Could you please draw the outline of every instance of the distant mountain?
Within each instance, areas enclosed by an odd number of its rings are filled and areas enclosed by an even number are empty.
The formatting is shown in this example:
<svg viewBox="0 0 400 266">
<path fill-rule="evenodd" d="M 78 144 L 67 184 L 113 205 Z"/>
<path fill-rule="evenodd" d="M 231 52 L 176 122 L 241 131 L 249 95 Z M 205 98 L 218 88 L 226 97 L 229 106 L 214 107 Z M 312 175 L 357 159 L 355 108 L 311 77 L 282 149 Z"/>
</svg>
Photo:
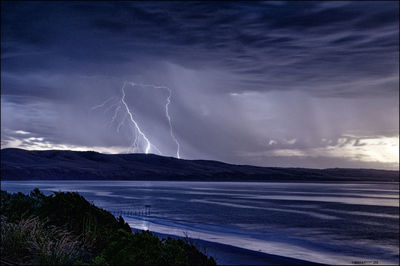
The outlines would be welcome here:
<svg viewBox="0 0 400 266">
<path fill-rule="evenodd" d="M 83 152 L 63 150 L 32 151 L 20 149 L 10 148 L 1 150 L 1 180 L 67 180 L 180 180 L 235 181 L 372 181 L 399 182 L 399 171 L 367 169 L 344 169 L 338 168 L 328 169 L 260 167 L 245 165 L 234 165 L 216 161 L 202 160 L 187 160 L 148 154 L 103 154 L 95 152 Z"/>
</svg>

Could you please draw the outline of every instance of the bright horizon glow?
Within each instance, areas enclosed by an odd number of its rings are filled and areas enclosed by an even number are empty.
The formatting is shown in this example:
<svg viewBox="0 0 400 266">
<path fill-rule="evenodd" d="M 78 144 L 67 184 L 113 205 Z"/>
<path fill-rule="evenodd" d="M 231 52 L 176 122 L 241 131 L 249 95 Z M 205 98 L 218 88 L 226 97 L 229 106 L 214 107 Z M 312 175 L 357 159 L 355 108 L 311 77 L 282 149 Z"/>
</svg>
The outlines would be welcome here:
<svg viewBox="0 0 400 266">
<path fill-rule="evenodd" d="M 331 145 L 324 148 L 318 148 L 303 150 L 287 148 L 261 152 L 262 153 L 246 153 L 245 156 L 276 156 L 281 157 L 300 156 L 298 157 L 307 156 L 318 157 L 323 156 L 341 158 L 365 162 L 377 162 L 391 164 L 393 165 L 392 169 L 396 170 L 399 163 L 399 137 L 366 137 L 358 141 L 356 146 L 357 140 L 346 141 L 346 137 L 356 137 L 348 134 L 338 141 L 338 145 Z M 61 150 L 84 151 L 94 151 L 109 154 L 121 154 L 132 153 L 130 147 L 120 146 L 112 146 L 108 147 L 96 146 L 83 146 L 63 144 L 55 144 L 45 140 L 43 137 L 27 137 L 20 139 L 14 139 L 5 144 L 2 148 L 19 148 L 29 150 Z M 279 144 L 277 140 L 270 140 L 271 145 Z M 294 140 L 289 140 L 285 142 L 289 144 L 294 144 Z M 192 158 L 195 159 L 204 159 L 202 158 Z M 324 139 L 321 141 L 330 141 Z M 148 150 L 145 154 L 149 154 Z"/>
</svg>

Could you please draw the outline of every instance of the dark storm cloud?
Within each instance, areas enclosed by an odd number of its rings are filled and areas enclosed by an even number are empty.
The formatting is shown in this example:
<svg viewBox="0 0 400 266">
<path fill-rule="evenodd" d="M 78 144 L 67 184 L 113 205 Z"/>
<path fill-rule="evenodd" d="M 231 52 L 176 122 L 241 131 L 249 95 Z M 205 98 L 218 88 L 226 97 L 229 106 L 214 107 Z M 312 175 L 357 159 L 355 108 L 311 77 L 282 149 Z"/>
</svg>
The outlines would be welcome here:
<svg viewBox="0 0 400 266">
<path fill-rule="evenodd" d="M 272 146 L 265 145 L 268 138 L 276 140 L 280 136 L 297 141 L 289 147 L 299 149 L 327 147 L 319 141 L 326 137 L 335 142 L 346 132 L 357 130 L 372 136 L 380 130 L 385 132 L 384 136 L 391 136 L 398 131 L 396 102 L 399 83 L 399 6 L 398 2 L 319 2 L 315 1 L 273 2 L 62 2 L 3 2 L 1 21 L 2 110 L 9 114 L 2 123 L 2 143 L 10 136 L 17 138 L 22 136 L 15 131 L 24 130 L 53 143 L 86 146 L 117 146 L 126 144 L 130 134 L 115 135 L 115 129 L 101 130 L 106 119 L 99 113 L 88 113 L 89 108 L 100 103 L 112 95 L 120 97 L 122 84 L 125 80 L 168 85 L 174 90 L 171 112 L 176 133 L 186 148 L 186 158 L 204 157 L 239 162 L 244 160 L 229 153 L 234 150 L 254 152 L 285 148 L 282 143 Z M 135 96 L 129 95 L 146 130 L 156 132 L 155 142 L 163 143 L 168 141 L 163 134 L 168 132 L 165 118 L 160 114 L 165 95 L 144 88 L 136 92 L 143 96 L 147 104 L 135 101 Z M 306 97 L 328 101 L 324 107 Z M 364 115 L 376 118 L 376 121 L 365 121 Z M 284 97 L 278 95 L 287 93 L 294 93 Z M 267 112 L 272 118 L 263 118 Z M 350 99 L 355 102 L 342 104 Z"/>
<path fill-rule="evenodd" d="M 329 84 L 331 79 L 342 80 L 344 86 L 355 78 L 374 76 L 393 77 L 399 67 L 395 55 L 398 51 L 398 3 L 386 2 L 342 3 L 338 6 L 315 2 L 291 2 L 278 5 L 266 3 L 201 3 L 193 2 L 151 3 L 136 2 L 58 3 L 31 3 L 20 4 L 6 3 L 3 9 L 8 11 L 3 17 L 3 52 L 4 62 L 10 70 L 50 69 L 56 67 L 74 68 L 79 62 L 99 64 L 128 62 L 143 54 L 171 61 L 188 67 L 197 68 L 209 64 L 228 69 L 235 73 L 247 75 L 254 81 L 260 82 L 264 86 L 253 84 L 250 89 L 258 90 L 289 89 L 302 89 L 301 84 L 311 87 Z M 29 55 L 23 60 L 13 60 L 7 57 L 12 46 L 30 50 L 52 51 L 56 54 Z M 396 90 L 396 84 L 390 84 L 391 91 Z M 346 88 L 352 96 L 354 88 Z M 321 62 L 327 70 L 321 71 Z M 78 67 L 77 71 L 85 71 Z"/>
</svg>

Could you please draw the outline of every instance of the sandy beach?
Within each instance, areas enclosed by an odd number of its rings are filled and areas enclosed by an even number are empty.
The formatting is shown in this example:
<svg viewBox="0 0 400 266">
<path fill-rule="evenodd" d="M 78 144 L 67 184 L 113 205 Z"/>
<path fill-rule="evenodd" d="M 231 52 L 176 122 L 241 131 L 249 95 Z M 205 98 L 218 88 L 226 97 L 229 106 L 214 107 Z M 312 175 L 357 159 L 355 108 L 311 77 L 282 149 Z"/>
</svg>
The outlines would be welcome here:
<svg viewBox="0 0 400 266">
<path fill-rule="evenodd" d="M 313 262 L 275 255 L 267 254 L 266 253 L 249 250 L 232 246 L 199 239 L 187 238 L 187 240 L 194 244 L 198 249 L 208 255 L 214 258 L 218 265 L 325 265 L 323 264 L 318 264 Z M 169 237 L 177 239 L 185 239 L 182 237 L 171 235 L 158 233 L 152 232 L 161 238 L 165 238 Z M 138 229 L 132 228 L 134 230 Z"/>
</svg>

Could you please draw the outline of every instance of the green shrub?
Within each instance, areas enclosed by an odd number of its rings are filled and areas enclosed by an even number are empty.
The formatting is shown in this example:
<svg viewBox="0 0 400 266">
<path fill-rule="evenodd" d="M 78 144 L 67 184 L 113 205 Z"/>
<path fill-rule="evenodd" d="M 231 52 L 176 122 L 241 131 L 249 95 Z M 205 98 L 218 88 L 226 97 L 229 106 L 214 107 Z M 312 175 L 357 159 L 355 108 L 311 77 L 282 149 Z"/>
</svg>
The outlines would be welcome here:
<svg viewBox="0 0 400 266">
<path fill-rule="evenodd" d="M 105 258 L 101 256 L 96 256 L 95 259 L 94 257 L 90 263 L 90 265 L 95 266 L 107 266 L 109 265 Z"/>
<path fill-rule="evenodd" d="M 170 238 L 161 240 L 148 231 L 133 234 L 129 226 L 122 217 L 116 218 L 110 213 L 91 204 L 83 197 L 77 193 L 65 192 L 56 192 L 46 197 L 36 188 L 28 196 L 21 193 L 10 194 L 5 191 L 0 191 L 1 206 L 0 210 L 3 215 L 1 233 L 1 254 L 17 263 L 27 263 L 53 265 L 65 264 L 86 265 L 215 265 L 215 261 L 202 253 L 193 245 L 182 240 L 175 240 Z"/>
</svg>

